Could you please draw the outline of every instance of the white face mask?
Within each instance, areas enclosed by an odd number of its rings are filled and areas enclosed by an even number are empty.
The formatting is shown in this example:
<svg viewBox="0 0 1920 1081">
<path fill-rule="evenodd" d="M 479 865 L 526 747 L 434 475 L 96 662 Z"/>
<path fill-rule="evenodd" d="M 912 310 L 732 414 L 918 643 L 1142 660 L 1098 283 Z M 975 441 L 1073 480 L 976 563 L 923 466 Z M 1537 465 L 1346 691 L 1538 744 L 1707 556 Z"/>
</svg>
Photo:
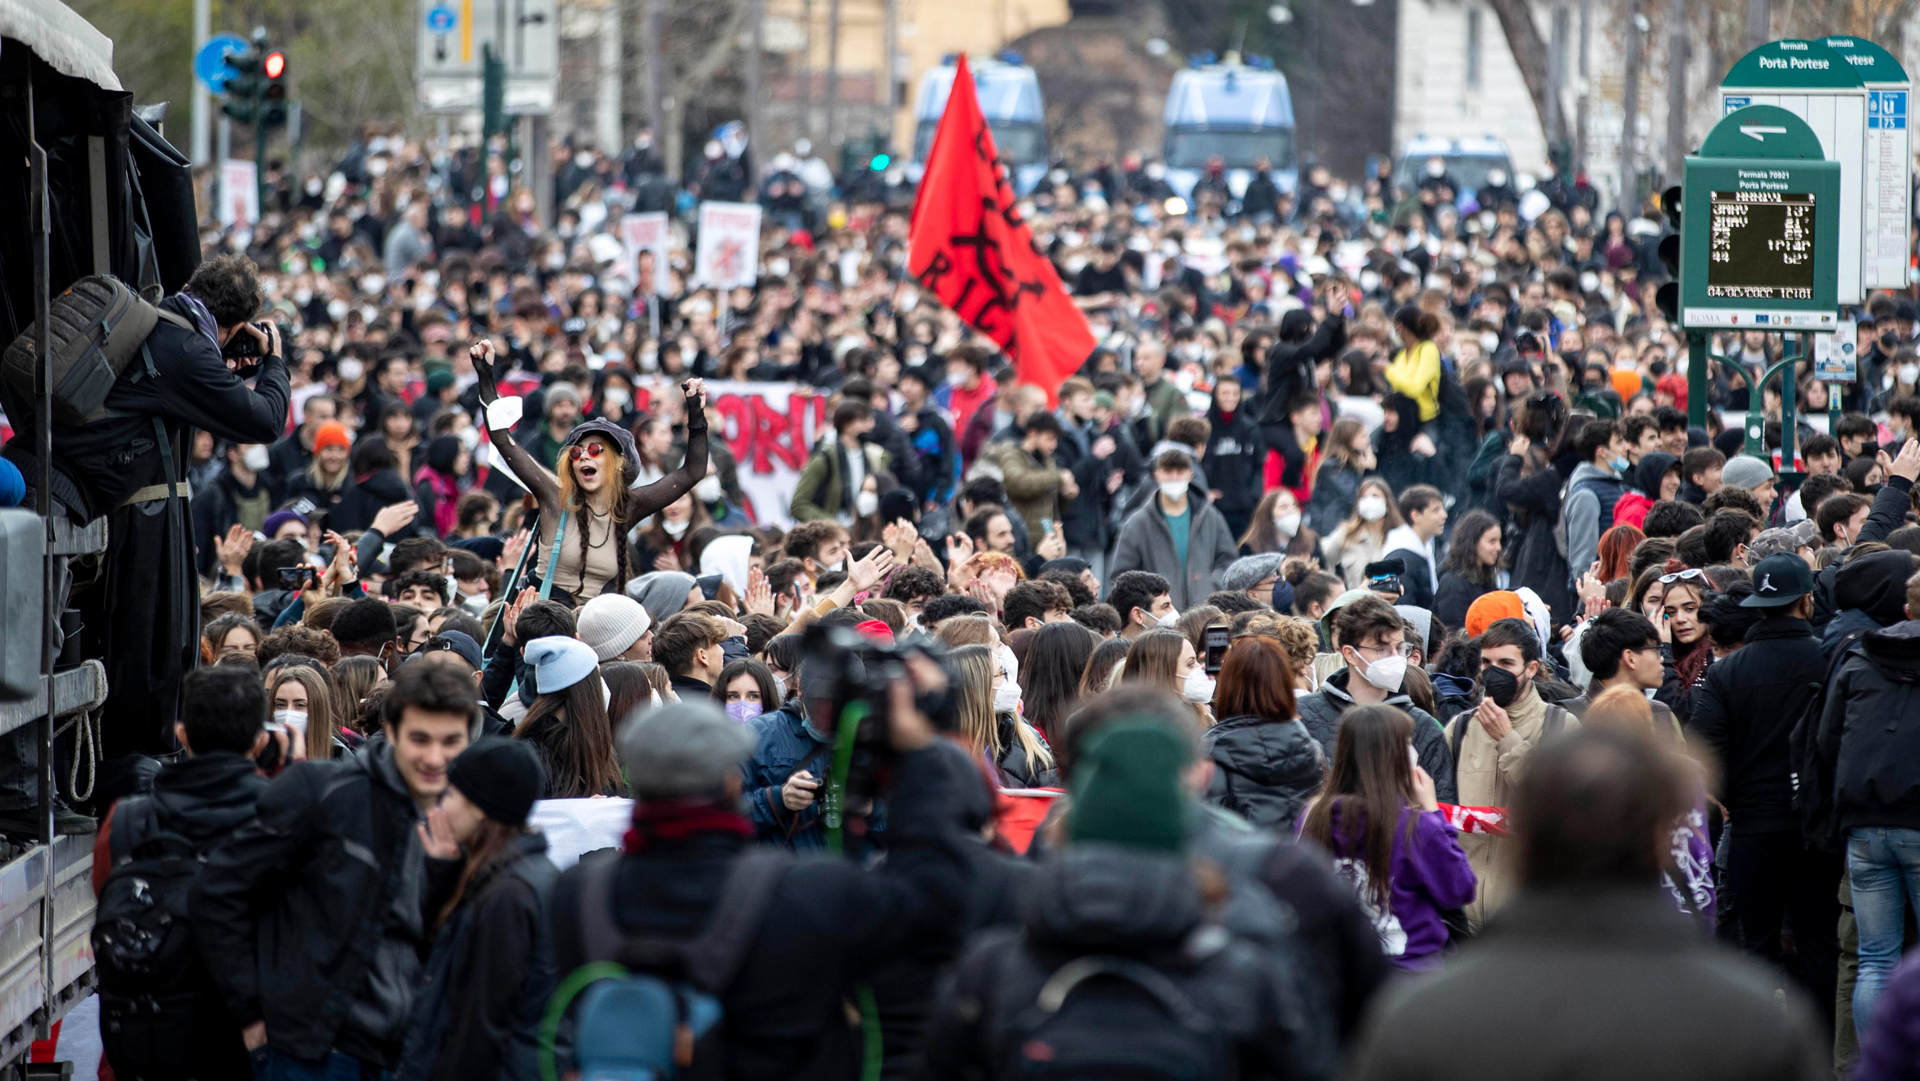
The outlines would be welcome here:
<svg viewBox="0 0 1920 1081">
<path fill-rule="evenodd" d="M 356 358 L 348 357 L 341 360 L 337 368 L 340 379 L 344 382 L 349 383 L 359 380 L 363 376 L 365 371 L 363 362 Z M 343 305 L 341 316 L 345 314 Z"/>
<path fill-rule="evenodd" d="M 1283 536 L 1292 537 L 1298 534 L 1302 516 L 1297 510 L 1274 515 L 1275 529 Z"/>
<path fill-rule="evenodd" d="M 1183 682 L 1182 691 L 1183 696 L 1189 703 L 1202 704 L 1211 702 L 1215 689 L 1215 680 L 1208 676 L 1203 667 L 1196 667 L 1188 673 Z"/>
<path fill-rule="evenodd" d="M 1380 521 L 1386 515 L 1386 506 L 1384 498 L 1376 494 L 1363 496 L 1357 501 L 1356 508 L 1358 514 L 1361 519 L 1368 522 Z"/>
<path fill-rule="evenodd" d="M 469 427 L 457 433 L 456 437 L 462 445 L 471 452 L 479 445 L 479 428 Z"/>
<path fill-rule="evenodd" d="M 304 735 L 308 726 L 308 712 L 304 710 L 296 710 L 288 709 L 274 711 L 273 716 L 275 722 L 296 733 Z"/>
<path fill-rule="evenodd" d="M 460 597 L 460 606 L 477 617 L 483 614 L 490 602 L 490 596 L 484 592 Z"/>
<path fill-rule="evenodd" d="M 787 692 L 787 680 L 785 676 L 775 673 L 773 677 L 777 690 L 783 702 Z"/>
<path fill-rule="evenodd" d="M 1158 484 L 1161 495 L 1170 500 L 1176 500 L 1185 496 L 1189 489 L 1189 482 L 1179 481 L 1166 481 Z"/>
<path fill-rule="evenodd" d="M 1021 702 L 1021 687 L 1010 680 L 1004 680 L 993 690 L 992 707 L 995 713 L 1018 713 Z"/>
<path fill-rule="evenodd" d="M 1901 383 L 1912 385 L 1920 381 L 1920 364 L 1904 364 L 1899 367 L 1898 376 Z"/>
<path fill-rule="evenodd" d="M 662 527 L 669 536 L 676 538 L 683 536 L 687 531 L 690 525 L 690 518 L 676 521 L 662 518 Z"/>
<path fill-rule="evenodd" d="M 256 444 L 247 447 L 242 456 L 242 463 L 248 469 L 255 472 L 265 471 L 270 465 L 270 458 L 269 453 L 265 446 Z"/>
<path fill-rule="evenodd" d="M 719 501 L 722 495 L 722 487 L 717 475 L 709 475 L 696 483 L 693 489 L 695 497 L 703 502 L 712 503 Z"/>
<path fill-rule="evenodd" d="M 1379 689 L 1391 694 L 1399 691 L 1403 682 L 1407 666 L 1407 658 L 1394 654 L 1372 661 L 1365 669 L 1363 675 L 1367 682 Z"/>
<path fill-rule="evenodd" d="M 871 516 L 878 511 L 878 498 L 875 493 L 863 491 L 856 495 L 855 504 L 856 514 L 861 517 Z"/>
<path fill-rule="evenodd" d="M 631 403 L 631 396 L 627 390 L 621 387 L 607 387 L 604 391 L 602 397 L 606 403 L 623 407 Z"/>
<path fill-rule="evenodd" d="M 1180 614 L 1175 610 L 1170 609 L 1167 613 L 1157 619 L 1157 625 L 1161 627 L 1175 627 Z"/>
<path fill-rule="evenodd" d="M 997 648 L 996 654 L 1005 683 L 1010 684 L 1018 688 L 1018 681 L 1019 667 L 1017 658 L 1010 647 L 1003 645 Z"/>
</svg>

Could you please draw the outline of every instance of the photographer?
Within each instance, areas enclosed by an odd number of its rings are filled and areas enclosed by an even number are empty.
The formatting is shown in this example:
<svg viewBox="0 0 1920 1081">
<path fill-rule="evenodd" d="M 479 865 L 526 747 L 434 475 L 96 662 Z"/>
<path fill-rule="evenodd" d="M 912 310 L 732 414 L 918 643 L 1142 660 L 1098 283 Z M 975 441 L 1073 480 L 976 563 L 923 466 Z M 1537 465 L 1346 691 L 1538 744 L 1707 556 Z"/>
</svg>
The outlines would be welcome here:
<svg viewBox="0 0 1920 1081">
<path fill-rule="evenodd" d="M 53 433 L 53 502 L 77 524 L 106 515 L 111 540 L 96 578 L 71 599 L 89 629 L 84 652 L 106 660 L 108 693 L 102 711 L 103 757 L 169 752 L 179 711 L 180 680 L 197 662 L 198 614 L 194 551 L 186 499 L 187 436 L 195 428 L 236 444 L 268 444 L 284 435 L 290 390 L 278 329 L 250 324 L 265 302 L 253 263 L 242 256 L 219 256 L 200 264 L 183 290 L 158 306 L 189 325 L 162 318 L 146 340 L 146 357 L 136 356 L 105 399 L 105 418 L 82 424 L 55 423 Z M 34 758 L 29 728 L 0 748 L 0 829 L 14 830 L 13 813 L 35 805 Z M 18 429 L 4 451 L 33 485 L 40 476 L 33 404 L 7 393 L 0 400 Z M 156 445 L 156 427 L 167 445 Z"/>
</svg>

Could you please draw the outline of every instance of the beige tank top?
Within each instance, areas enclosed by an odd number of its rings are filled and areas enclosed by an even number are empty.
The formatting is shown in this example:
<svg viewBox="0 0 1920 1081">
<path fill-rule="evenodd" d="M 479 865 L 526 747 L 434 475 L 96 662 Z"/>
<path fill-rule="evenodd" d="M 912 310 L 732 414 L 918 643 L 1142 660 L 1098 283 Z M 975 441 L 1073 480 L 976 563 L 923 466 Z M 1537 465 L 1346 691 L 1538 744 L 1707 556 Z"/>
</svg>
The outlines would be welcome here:
<svg viewBox="0 0 1920 1081">
<path fill-rule="evenodd" d="M 566 534 L 562 537 L 558 564 L 553 576 L 554 588 L 570 593 L 578 605 L 606 590 L 618 573 L 618 529 L 607 514 L 588 511 L 568 514 Z M 540 544 L 535 573 L 545 575 L 557 523 L 555 519 L 542 522 Z M 580 530 L 587 529 L 588 554 L 583 578 Z"/>
</svg>

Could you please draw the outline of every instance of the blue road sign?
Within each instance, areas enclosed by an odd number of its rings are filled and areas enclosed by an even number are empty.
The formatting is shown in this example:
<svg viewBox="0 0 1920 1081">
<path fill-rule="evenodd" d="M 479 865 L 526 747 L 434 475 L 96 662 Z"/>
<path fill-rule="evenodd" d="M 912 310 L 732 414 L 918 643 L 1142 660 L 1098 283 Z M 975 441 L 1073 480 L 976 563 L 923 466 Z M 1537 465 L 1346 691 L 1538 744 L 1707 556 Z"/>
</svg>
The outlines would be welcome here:
<svg viewBox="0 0 1920 1081">
<path fill-rule="evenodd" d="M 425 19 L 426 26 L 432 33 L 442 35 L 450 33 L 454 28 L 457 22 L 457 16 L 453 9 L 441 3 L 428 10 Z"/>
<path fill-rule="evenodd" d="M 232 34 L 221 34 L 210 38 L 195 55 L 194 70 L 196 77 L 215 93 L 222 92 L 229 73 L 224 61 L 228 55 L 245 52 L 249 47 L 248 42 L 240 36 Z"/>
</svg>

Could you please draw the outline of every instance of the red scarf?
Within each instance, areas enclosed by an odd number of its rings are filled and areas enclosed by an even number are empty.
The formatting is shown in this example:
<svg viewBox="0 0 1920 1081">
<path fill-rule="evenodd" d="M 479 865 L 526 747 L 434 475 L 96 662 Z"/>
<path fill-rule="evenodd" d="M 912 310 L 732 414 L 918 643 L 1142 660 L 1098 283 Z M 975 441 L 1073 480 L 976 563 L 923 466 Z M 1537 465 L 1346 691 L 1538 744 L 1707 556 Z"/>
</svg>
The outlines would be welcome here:
<svg viewBox="0 0 1920 1081">
<path fill-rule="evenodd" d="M 630 853 L 646 850 L 655 841 L 682 841 L 700 833 L 730 834 L 750 839 L 754 836 L 753 825 L 732 805 L 696 798 L 635 803 L 631 828 L 623 836 L 623 851 Z"/>
<path fill-rule="evenodd" d="M 423 465 L 416 473 L 414 479 L 416 486 L 425 481 L 432 489 L 436 497 L 434 528 L 439 536 L 452 536 L 458 521 L 458 502 L 461 492 L 456 480 L 440 473 L 429 466 Z"/>
</svg>

